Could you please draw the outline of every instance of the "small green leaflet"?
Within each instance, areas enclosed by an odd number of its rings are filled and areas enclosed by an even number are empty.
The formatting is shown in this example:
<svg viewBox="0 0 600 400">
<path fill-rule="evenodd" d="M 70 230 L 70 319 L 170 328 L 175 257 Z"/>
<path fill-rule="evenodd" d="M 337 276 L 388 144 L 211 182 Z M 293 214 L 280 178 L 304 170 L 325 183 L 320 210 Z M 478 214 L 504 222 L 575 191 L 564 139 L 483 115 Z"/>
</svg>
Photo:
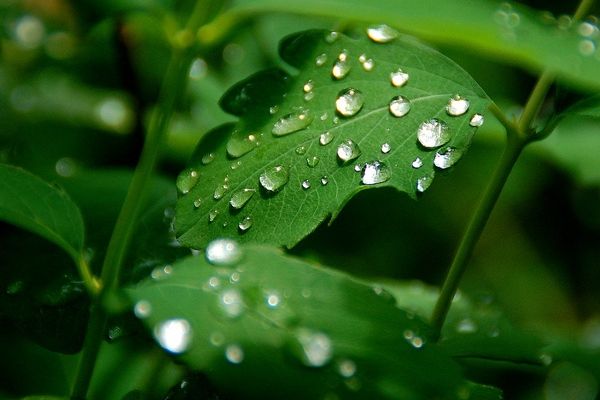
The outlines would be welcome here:
<svg viewBox="0 0 600 400">
<path fill-rule="evenodd" d="M 76 204 L 62 191 L 24 170 L 13 166 L 0 164 L 0 219 L 37 234 L 56 244 L 66 251 L 77 264 L 79 261 L 84 242 L 84 226 L 81 214 Z"/>
<path fill-rule="evenodd" d="M 485 93 L 467 73 L 449 59 L 411 38 L 401 36 L 386 26 L 375 26 L 352 37 L 333 32 L 309 31 L 290 36 L 280 46 L 281 58 L 298 71 L 293 76 L 276 69 L 261 72 L 234 86 L 222 97 L 221 104 L 227 112 L 241 117 L 237 123 L 222 126 L 207 135 L 199 145 L 189 167 L 177 179 L 181 196 L 177 204 L 176 232 L 181 243 L 190 247 L 201 248 L 216 237 L 237 237 L 241 240 L 292 246 L 312 231 L 329 216 L 335 216 L 352 196 L 361 190 L 373 187 L 392 186 L 414 197 L 428 188 L 437 171 L 451 167 L 467 149 L 489 103 Z"/>
<path fill-rule="evenodd" d="M 455 399 L 469 393 L 471 384 L 464 380 L 457 364 L 428 339 L 430 329 L 419 317 L 398 308 L 391 294 L 380 287 L 362 283 L 343 273 L 320 266 L 316 266 L 285 255 L 281 251 L 258 245 L 241 247 L 230 239 L 218 239 L 208 245 L 206 256 L 190 257 L 172 265 L 171 273 L 156 279 L 149 279 L 127 291 L 135 304 L 134 312 L 154 334 L 156 340 L 165 349 L 194 370 L 204 372 L 220 390 L 237 398 L 263 398 L 292 399 L 310 399 L 336 395 L 344 399 Z"/>
</svg>

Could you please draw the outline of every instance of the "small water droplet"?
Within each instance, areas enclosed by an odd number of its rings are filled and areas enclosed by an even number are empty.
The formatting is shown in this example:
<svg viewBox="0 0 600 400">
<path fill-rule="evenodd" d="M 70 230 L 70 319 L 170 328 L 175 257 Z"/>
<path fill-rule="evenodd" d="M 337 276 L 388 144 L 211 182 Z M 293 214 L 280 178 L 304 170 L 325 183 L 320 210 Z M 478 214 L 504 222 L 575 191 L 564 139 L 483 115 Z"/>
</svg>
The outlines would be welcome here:
<svg viewBox="0 0 600 400">
<path fill-rule="evenodd" d="M 406 115 L 411 109 L 411 105 L 410 100 L 403 96 L 396 96 L 389 102 L 389 110 L 392 115 L 396 117 L 402 117 Z"/>
<path fill-rule="evenodd" d="M 304 99 L 305 101 L 309 101 L 313 99 L 314 97 L 314 92 L 309 92 L 304 95 Z"/>
<path fill-rule="evenodd" d="M 375 65 L 375 63 L 373 59 L 369 58 L 366 58 L 360 61 L 362 66 L 364 70 L 368 72 L 372 71 Z"/>
<path fill-rule="evenodd" d="M 359 157 L 361 153 L 361 151 L 356 143 L 349 139 L 343 142 L 338 146 L 337 151 L 337 155 L 340 160 L 345 163 L 353 160 Z"/>
<path fill-rule="evenodd" d="M 582 36 L 587 37 L 591 37 L 595 35 L 598 31 L 598 27 L 592 23 L 588 21 L 585 21 L 580 23 L 577 29 L 577 32 Z"/>
<path fill-rule="evenodd" d="M 327 176 L 323 176 L 320 180 L 322 186 L 326 186 L 327 185 L 329 181 Z"/>
<path fill-rule="evenodd" d="M 357 164 L 353 166 L 355 167 L 353 168 L 355 172 L 361 172 L 362 170 L 362 166 L 361 164 Z"/>
<path fill-rule="evenodd" d="M 447 143 L 451 137 L 446 123 L 435 118 L 429 120 L 424 122 L 419 126 L 417 134 L 419 142 L 426 148 L 433 148 L 441 146 Z"/>
<path fill-rule="evenodd" d="M 409 79 L 409 74 L 403 71 L 402 69 L 398 68 L 397 70 L 390 73 L 390 81 L 393 86 L 397 87 L 401 87 L 405 85 L 408 81 Z"/>
<path fill-rule="evenodd" d="M 194 169 L 186 169 L 178 176 L 176 182 L 176 186 L 180 193 L 186 194 L 197 184 L 199 176 L 198 172 Z"/>
<path fill-rule="evenodd" d="M 306 148 L 305 146 L 301 145 L 302 146 L 298 146 L 295 150 L 295 153 L 299 155 L 301 155 L 305 154 L 307 149 Z"/>
<path fill-rule="evenodd" d="M 209 213 L 209 223 L 213 222 L 217 217 L 219 215 L 219 211 L 217 210 L 211 210 Z"/>
<path fill-rule="evenodd" d="M 342 79 L 347 76 L 351 69 L 351 67 L 347 60 L 346 53 L 340 53 L 339 57 L 334 64 L 332 68 L 331 73 L 334 78 L 338 80 Z"/>
<path fill-rule="evenodd" d="M 178 354 L 185 352 L 191 343 L 192 335 L 192 328 L 188 321 L 184 319 L 177 318 L 164 321 L 155 327 L 154 331 L 154 335 L 160 346 L 171 353 Z"/>
<path fill-rule="evenodd" d="M 202 164 L 207 165 L 214 161 L 215 156 L 214 153 L 208 153 L 204 155 L 201 160 Z"/>
<path fill-rule="evenodd" d="M 308 166 L 312 168 L 316 167 L 319 163 L 320 160 L 318 156 L 311 156 L 313 157 L 308 157 L 306 160 Z"/>
<path fill-rule="evenodd" d="M 411 164 L 413 168 L 417 169 L 422 167 L 423 163 L 422 159 L 418 157 L 417 157 Z"/>
<path fill-rule="evenodd" d="M 426 176 L 419 178 L 417 181 L 417 191 L 421 193 L 425 192 L 430 186 L 433 180 L 430 176 Z"/>
<path fill-rule="evenodd" d="M 238 290 L 233 288 L 229 288 L 222 291 L 219 296 L 218 303 L 220 309 L 226 317 L 231 318 L 236 318 L 241 316 L 244 310 L 244 304 L 242 296 Z"/>
<path fill-rule="evenodd" d="M 280 190 L 289 180 L 289 174 L 287 168 L 280 166 L 276 166 L 266 170 L 260 175 L 259 180 L 260 185 L 265 189 L 270 192 L 276 192 Z"/>
<path fill-rule="evenodd" d="M 230 165 L 230 169 L 232 170 L 235 170 L 241 166 L 243 161 L 239 160 L 234 162 Z"/>
<path fill-rule="evenodd" d="M 327 112 L 323 112 L 319 118 L 322 122 L 323 121 L 327 120 L 328 116 L 328 113 Z"/>
<path fill-rule="evenodd" d="M 273 126 L 272 131 L 273 135 L 278 136 L 283 136 L 306 128 L 312 123 L 313 119 L 312 114 L 306 109 L 299 109 L 299 110 L 285 115 L 278 120 Z"/>
<path fill-rule="evenodd" d="M 194 208 L 199 208 L 201 206 L 202 202 L 201 198 L 196 198 L 198 199 L 194 200 L 193 204 Z"/>
<path fill-rule="evenodd" d="M 469 124 L 473 127 L 478 127 L 482 126 L 484 122 L 484 118 L 483 115 L 476 113 L 471 118 Z"/>
<path fill-rule="evenodd" d="M 207 262 L 213 265 L 226 266 L 231 266 L 237 264 L 241 259 L 243 255 L 242 251 L 237 242 L 231 239 L 215 239 L 208 244 L 205 255 Z"/>
<path fill-rule="evenodd" d="M 329 32 L 325 35 L 325 41 L 330 44 L 335 42 L 339 37 L 339 32 L 333 31 Z"/>
<path fill-rule="evenodd" d="M 282 300 L 280 295 L 278 292 L 270 290 L 271 291 L 266 291 L 265 296 L 265 302 L 268 307 L 272 309 L 276 308 L 281 304 Z"/>
<path fill-rule="evenodd" d="M 417 336 L 414 336 L 410 341 L 410 343 L 413 347 L 418 349 L 423 347 L 424 343 L 424 341 L 421 337 Z"/>
<path fill-rule="evenodd" d="M 356 372 L 357 368 L 355 362 L 349 359 L 343 359 L 338 362 L 337 367 L 339 373 L 342 377 L 347 378 L 351 378 Z"/>
<path fill-rule="evenodd" d="M 66 157 L 58 159 L 55 165 L 55 170 L 57 174 L 63 177 L 70 177 L 74 176 L 77 170 L 77 166 L 75 162 L 72 158 Z"/>
<path fill-rule="evenodd" d="M 232 196 L 229 202 L 231 206 L 235 209 L 240 209 L 244 207 L 253 196 L 257 190 L 248 188 L 245 188 L 235 192 Z"/>
<path fill-rule="evenodd" d="M 303 90 L 306 94 L 307 93 L 311 92 L 314 88 L 314 83 L 312 80 L 308 80 L 303 86 Z"/>
<path fill-rule="evenodd" d="M 167 278 L 173 271 L 173 269 L 171 265 L 164 265 L 166 266 L 158 267 L 154 268 L 151 273 L 151 278 L 155 280 L 162 280 Z"/>
<path fill-rule="evenodd" d="M 238 228 L 243 232 L 244 232 L 251 228 L 253 224 L 253 221 L 251 217 L 249 216 L 247 216 L 241 220 L 238 225 Z"/>
<path fill-rule="evenodd" d="M 553 360 L 552 356 L 550 354 L 544 353 L 539 356 L 539 358 L 540 360 L 544 366 L 548 366 L 552 364 Z"/>
<path fill-rule="evenodd" d="M 596 49 L 596 45 L 595 42 L 589 39 L 584 39 L 579 42 L 578 47 L 580 54 L 584 55 L 585 56 L 589 56 L 595 53 Z"/>
<path fill-rule="evenodd" d="M 137 301 L 134 307 L 134 313 L 137 318 L 143 319 L 148 318 L 151 314 L 152 310 L 152 306 L 151 305 L 148 301 L 144 300 Z"/>
<path fill-rule="evenodd" d="M 458 95 L 454 95 L 449 101 L 446 107 L 446 111 L 448 115 L 455 116 L 460 116 L 464 114 L 468 111 L 470 104 L 469 100 L 465 99 Z"/>
<path fill-rule="evenodd" d="M 214 192 L 213 197 L 214 200 L 218 200 L 222 198 L 225 194 L 229 188 L 229 186 L 227 183 L 223 183 L 216 188 Z"/>
<path fill-rule="evenodd" d="M 454 147 L 449 147 L 442 152 L 436 152 L 434 160 L 434 165 L 441 169 L 446 169 L 454 165 L 463 155 L 463 151 Z"/>
<path fill-rule="evenodd" d="M 225 357 L 227 361 L 233 364 L 239 364 L 243 362 L 244 356 L 244 352 L 241 346 L 240 346 L 236 344 L 231 344 L 226 347 L 225 352 Z"/>
<path fill-rule="evenodd" d="M 272 115 L 278 112 L 279 108 L 279 106 L 278 105 L 274 105 L 269 108 L 269 113 Z"/>
<path fill-rule="evenodd" d="M 225 337 L 221 332 L 215 331 L 210 334 L 209 340 L 212 346 L 219 347 L 223 345 L 225 341 Z"/>
<path fill-rule="evenodd" d="M 241 277 L 240 273 L 238 272 L 233 272 L 230 276 L 230 283 L 234 284 L 239 282 Z"/>
<path fill-rule="evenodd" d="M 327 132 L 323 132 L 319 137 L 319 141 L 320 145 L 324 145 L 323 146 L 328 144 L 331 143 L 334 138 L 334 135 L 329 131 L 325 131 Z"/>
<path fill-rule="evenodd" d="M 333 355 L 333 347 L 330 339 L 326 334 L 306 328 L 301 328 L 296 331 L 295 338 L 297 342 L 293 346 L 292 350 L 294 354 L 298 356 L 301 362 L 308 367 L 323 367 L 330 361 Z"/>
<path fill-rule="evenodd" d="M 364 104 L 364 99 L 362 94 L 359 90 L 351 88 L 347 88 L 339 93 L 336 102 L 336 110 L 342 115 L 346 117 L 350 117 L 356 115 L 362 108 Z"/>
<path fill-rule="evenodd" d="M 369 38 L 373 41 L 377 43 L 387 43 L 393 40 L 399 36 L 398 32 L 389 26 L 384 24 L 374 25 L 367 28 L 367 34 Z"/>
<path fill-rule="evenodd" d="M 215 289 L 219 288 L 221 284 L 221 280 L 217 277 L 215 276 L 213 276 L 208 279 L 205 289 Z"/>
<path fill-rule="evenodd" d="M 456 329 L 458 333 L 472 333 L 476 332 L 478 328 L 474 321 L 468 318 L 466 318 L 462 320 L 457 324 Z"/>
<path fill-rule="evenodd" d="M 302 188 L 305 190 L 309 189 L 311 186 L 310 182 L 308 180 L 304 180 L 301 184 Z"/>
<path fill-rule="evenodd" d="M 388 166 L 384 163 L 379 161 L 373 161 L 364 164 L 362 171 L 362 183 L 366 185 L 371 185 L 381 183 L 386 181 L 390 179 L 391 175 L 391 171 Z"/>
<path fill-rule="evenodd" d="M 316 66 L 323 66 L 327 61 L 327 55 L 326 53 L 322 53 L 315 58 L 315 62 Z"/>
<path fill-rule="evenodd" d="M 232 135 L 226 146 L 227 152 L 230 156 L 234 158 L 238 158 L 248 153 L 253 150 L 261 144 L 259 139 L 261 135 L 257 133 L 243 134 L 237 131 L 232 134 Z"/>
</svg>

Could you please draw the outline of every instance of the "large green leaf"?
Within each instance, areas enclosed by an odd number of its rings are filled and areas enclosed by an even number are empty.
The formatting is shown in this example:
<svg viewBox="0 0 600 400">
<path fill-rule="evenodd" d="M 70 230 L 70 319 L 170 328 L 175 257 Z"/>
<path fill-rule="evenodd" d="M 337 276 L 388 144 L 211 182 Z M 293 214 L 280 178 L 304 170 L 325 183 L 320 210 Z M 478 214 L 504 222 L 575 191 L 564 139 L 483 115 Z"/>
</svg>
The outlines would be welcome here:
<svg viewBox="0 0 600 400">
<path fill-rule="evenodd" d="M 207 251 L 213 266 L 203 257 L 189 257 L 174 265 L 171 273 L 166 277 L 147 281 L 127 291 L 136 303 L 135 312 L 154 333 L 156 339 L 166 350 L 176 354 L 181 361 L 195 370 L 205 372 L 219 389 L 238 398 L 265 398 L 305 399 L 337 394 L 341 398 L 369 398 L 410 399 L 455 398 L 468 387 L 455 363 L 428 339 L 429 328 L 421 319 L 397 308 L 390 294 L 380 288 L 361 283 L 340 272 L 309 264 L 287 256 L 276 250 L 255 245 L 240 249 L 233 241 L 221 239 L 211 243 Z"/>
<path fill-rule="evenodd" d="M 200 144 L 189 168 L 180 175 L 177 183 L 181 193 L 177 208 L 176 229 L 180 241 L 187 246 L 202 247 L 214 237 L 239 236 L 241 241 L 255 241 L 292 246 L 313 230 L 330 215 L 336 215 L 349 198 L 359 191 L 372 187 L 390 186 L 414 196 L 428 187 L 437 170 L 451 166 L 467 148 L 478 124 L 470 119 L 485 110 L 489 101 L 479 86 L 459 67 L 441 54 L 409 38 L 401 37 L 382 43 L 386 38 L 370 40 L 363 31 L 354 38 L 318 31 L 309 31 L 289 37 L 283 41 L 280 51 L 282 58 L 300 71 L 292 77 L 280 70 L 263 71 L 236 85 L 224 96 L 221 103 L 225 110 L 240 117 L 236 125 L 225 125 L 208 134 Z M 433 136 L 417 135 L 420 129 L 437 123 L 447 128 L 439 141 Z M 451 101 L 464 105 L 464 98 L 471 102 L 468 110 L 451 116 L 447 108 Z M 399 95 L 410 101 L 410 111 L 395 102 Z M 361 151 L 353 153 L 349 140 Z M 463 100 L 453 101 L 455 95 L 461 95 Z M 397 73 L 399 67 L 407 76 Z"/>
<path fill-rule="evenodd" d="M 301 0 L 289 1 L 267 0 L 237 0 L 229 12 L 204 30 L 209 37 L 216 28 L 256 14 L 278 12 L 289 12 L 378 23 L 387 23 L 405 31 L 436 42 L 468 47 L 500 59 L 540 71 L 547 69 L 553 70 L 566 80 L 589 90 L 589 85 L 600 87 L 600 65 L 597 48 L 598 28 L 591 22 L 574 23 L 568 16 L 555 17 L 517 4 L 495 1 L 449 0 L 378 0 L 366 2 L 359 0 Z"/>
<path fill-rule="evenodd" d="M 64 249 L 76 262 L 80 259 L 84 241 L 84 224 L 79 209 L 64 192 L 50 185 L 39 178 L 19 168 L 13 166 L 0 164 L 0 219 L 37 234 L 56 244 Z"/>
</svg>

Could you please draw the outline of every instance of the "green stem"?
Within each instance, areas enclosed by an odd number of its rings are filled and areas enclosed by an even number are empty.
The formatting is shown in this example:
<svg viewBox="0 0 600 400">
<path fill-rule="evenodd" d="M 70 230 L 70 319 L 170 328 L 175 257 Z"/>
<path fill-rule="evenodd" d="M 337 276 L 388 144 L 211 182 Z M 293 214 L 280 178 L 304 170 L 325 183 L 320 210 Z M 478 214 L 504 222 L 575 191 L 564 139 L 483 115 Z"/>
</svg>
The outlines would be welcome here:
<svg viewBox="0 0 600 400">
<path fill-rule="evenodd" d="M 79 274 L 82 279 L 87 290 L 91 297 L 95 297 L 99 294 L 101 287 L 99 280 L 94 276 L 90 269 L 89 265 L 86 260 L 83 254 L 79 254 L 76 263 L 78 268 Z"/>
</svg>

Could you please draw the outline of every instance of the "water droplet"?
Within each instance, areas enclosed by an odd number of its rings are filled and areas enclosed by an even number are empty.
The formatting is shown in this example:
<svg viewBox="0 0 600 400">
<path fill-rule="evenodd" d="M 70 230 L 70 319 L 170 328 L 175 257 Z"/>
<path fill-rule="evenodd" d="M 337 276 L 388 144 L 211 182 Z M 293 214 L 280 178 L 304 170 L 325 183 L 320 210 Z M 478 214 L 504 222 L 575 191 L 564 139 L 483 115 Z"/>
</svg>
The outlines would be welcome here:
<svg viewBox="0 0 600 400">
<path fill-rule="evenodd" d="M 331 143 L 334 138 L 334 135 L 329 131 L 325 131 L 327 132 L 323 132 L 319 137 L 319 143 L 324 146 L 324 145 Z"/>
<path fill-rule="evenodd" d="M 217 200 L 221 199 L 225 194 L 229 188 L 229 185 L 226 183 L 224 183 L 220 185 L 215 189 L 213 196 L 214 199 Z"/>
<path fill-rule="evenodd" d="M 312 168 L 316 167 L 319 163 L 320 160 L 318 156 L 311 156 L 313 157 L 308 157 L 306 160 L 308 166 Z"/>
<path fill-rule="evenodd" d="M 191 326 L 187 320 L 178 318 L 164 321 L 155 327 L 154 331 L 154 335 L 160 346 L 171 353 L 178 354 L 185 352 L 191 343 L 192 335 L 192 330 Z"/>
<path fill-rule="evenodd" d="M 233 272 L 230 276 L 230 283 L 234 284 L 239 282 L 241 276 L 239 272 Z"/>
<path fill-rule="evenodd" d="M 409 74 L 405 72 L 401 69 L 400 68 L 395 71 L 390 73 L 390 81 L 393 86 L 397 87 L 401 87 L 405 85 L 408 81 L 409 79 Z"/>
<path fill-rule="evenodd" d="M 386 181 L 390 179 L 391 175 L 391 171 L 388 166 L 384 163 L 379 161 L 373 161 L 364 164 L 362 171 L 362 183 L 366 185 L 371 185 L 381 183 Z"/>
<path fill-rule="evenodd" d="M 433 148 L 441 146 L 447 143 L 451 139 L 447 124 L 444 122 L 435 118 L 433 118 L 424 122 L 419 126 L 417 134 L 419 142 L 426 148 Z"/>
<path fill-rule="evenodd" d="M 234 162 L 230 165 L 230 169 L 232 170 L 235 170 L 241 166 L 243 161 L 239 160 Z"/>
<path fill-rule="evenodd" d="M 361 62 L 363 69 L 368 72 L 373 70 L 375 63 L 373 59 L 369 58 L 362 61 Z"/>
<path fill-rule="evenodd" d="M 247 216 L 241 220 L 238 225 L 238 228 L 243 232 L 244 232 L 251 228 L 253 223 L 253 221 L 251 217 L 249 216 Z"/>
<path fill-rule="evenodd" d="M 421 193 L 425 192 L 430 186 L 433 180 L 430 176 L 426 176 L 419 178 L 417 181 L 417 191 Z"/>
<path fill-rule="evenodd" d="M 356 164 L 353 169 L 354 169 L 355 172 L 361 172 L 362 170 L 362 165 L 360 164 Z"/>
<path fill-rule="evenodd" d="M 578 48 L 580 53 L 585 56 L 589 56 L 593 54 L 596 50 L 596 45 L 593 40 L 588 39 L 584 39 L 579 42 Z"/>
<path fill-rule="evenodd" d="M 306 94 L 307 93 L 311 92 L 314 88 L 314 83 L 312 80 L 308 80 L 303 86 L 303 90 Z"/>
<path fill-rule="evenodd" d="M 208 153 L 204 155 L 201 160 L 202 164 L 207 165 L 214 161 L 215 156 L 214 153 Z"/>
<path fill-rule="evenodd" d="M 304 99 L 305 101 L 309 101 L 313 99 L 314 97 L 314 92 L 309 92 L 304 95 Z"/>
<path fill-rule="evenodd" d="M 260 134 L 255 133 L 245 134 L 237 131 L 232 134 L 231 139 L 227 143 L 227 152 L 231 157 L 238 158 L 248 153 L 253 150 L 260 145 L 260 140 L 259 142 Z"/>
<path fill-rule="evenodd" d="M 484 122 L 484 118 L 483 115 L 476 113 L 471 118 L 469 124 L 473 127 L 478 127 L 482 126 Z"/>
<path fill-rule="evenodd" d="M 377 43 L 387 43 L 393 40 L 399 36 L 398 32 L 389 26 L 384 24 L 379 25 L 375 25 L 368 27 L 367 32 L 368 37 L 373 41 Z"/>
<path fill-rule="evenodd" d="M 544 353 L 539 356 L 539 358 L 540 360 L 544 366 L 548 366 L 552 364 L 553 360 L 551 355 L 546 353 Z"/>
<path fill-rule="evenodd" d="M 219 215 L 219 211 L 217 210 L 211 210 L 209 213 L 209 222 L 213 222 L 217 217 Z"/>
<path fill-rule="evenodd" d="M 330 44 L 335 42 L 339 37 L 339 32 L 333 31 L 329 32 L 325 35 L 325 41 Z"/>
<path fill-rule="evenodd" d="M 277 308 L 281 303 L 281 296 L 275 291 L 267 291 L 265 295 L 265 299 L 266 305 L 270 308 Z"/>
<path fill-rule="evenodd" d="M 577 29 L 577 32 L 582 36 L 587 37 L 591 37 L 595 35 L 598 31 L 598 27 L 592 23 L 588 21 L 585 21 L 580 23 Z"/>
<path fill-rule="evenodd" d="M 306 148 L 305 146 L 301 145 L 302 146 L 298 146 L 295 150 L 295 153 L 299 155 L 301 155 L 305 154 L 307 149 Z"/>
<path fill-rule="evenodd" d="M 301 184 L 302 188 L 305 190 L 309 189 L 311 186 L 310 182 L 308 180 L 304 180 Z"/>
<path fill-rule="evenodd" d="M 410 340 L 410 344 L 415 348 L 419 349 L 419 348 L 423 347 L 424 343 L 424 341 L 421 337 L 417 336 L 415 336 Z"/>
<path fill-rule="evenodd" d="M 328 113 L 327 112 L 323 112 L 323 115 L 322 113 L 319 119 L 322 121 L 323 121 L 327 120 L 328 116 Z"/>
<path fill-rule="evenodd" d="M 349 359 L 343 359 L 339 361 L 337 365 L 337 369 L 340 375 L 345 378 L 351 378 L 356 372 L 357 368 L 355 362 Z"/>
<path fill-rule="evenodd" d="M 231 318 L 236 318 L 242 315 L 244 309 L 244 305 L 241 293 L 236 289 L 230 288 L 222 291 L 219 297 L 219 307 L 226 317 Z"/>
<path fill-rule="evenodd" d="M 154 268 L 150 274 L 152 279 L 157 280 L 162 280 L 167 278 L 173 271 L 173 269 L 171 265 L 164 265 L 166 266 L 158 267 Z"/>
<path fill-rule="evenodd" d="M 223 345 L 225 341 L 225 337 L 221 332 L 215 331 L 210 334 L 209 340 L 212 346 L 219 347 Z"/>
<path fill-rule="evenodd" d="M 322 186 L 326 186 L 327 185 L 329 181 L 327 176 L 323 176 L 320 180 Z"/>
<path fill-rule="evenodd" d="M 343 142 L 338 146 L 337 151 L 338 158 L 345 163 L 353 160 L 359 157 L 361 153 L 361 151 L 356 143 L 349 139 Z"/>
<path fill-rule="evenodd" d="M 278 105 L 274 105 L 269 108 L 269 113 L 272 115 L 278 112 L 279 108 L 279 106 Z"/>
<path fill-rule="evenodd" d="M 182 172 L 177 178 L 176 182 L 176 186 L 180 193 L 186 194 L 197 184 L 199 176 L 198 172 L 194 169 L 187 169 Z"/>
<path fill-rule="evenodd" d="M 232 196 L 229 202 L 231 206 L 235 209 L 240 209 L 244 207 L 253 196 L 257 190 L 248 188 L 245 188 L 235 192 Z"/>
<path fill-rule="evenodd" d="M 72 177 L 76 172 L 77 166 L 74 160 L 68 157 L 65 157 L 58 159 L 55 165 L 55 170 L 57 174 L 63 177 Z"/>
<path fill-rule="evenodd" d="M 327 55 L 326 53 L 322 53 L 315 58 L 315 62 L 316 66 L 323 66 L 327 61 Z"/>
<path fill-rule="evenodd" d="M 310 112 L 306 109 L 299 109 L 299 110 L 285 115 L 274 123 L 272 130 L 273 135 L 278 136 L 283 136 L 306 128 L 313 122 L 313 118 Z"/>
<path fill-rule="evenodd" d="M 325 334 L 321 332 L 311 330 L 307 328 L 301 328 L 296 331 L 295 340 L 298 342 L 293 344 L 292 350 L 295 355 L 299 357 L 300 361 L 305 365 L 311 367 L 321 367 L 326 365 L 331 359 L 333 355 L 333 347 L 330 338 Z"/>
<path fill-rule="evenodd" d="M 413 168 L 417 169 L 422 167 L 423 163 L 422 159 L 418 157 L 417 157 L 411 164 Z"/>
<path fill-rule="evenodd" d="M 442 152 L 436 152 L 434 160 L 434 165 L 441 169 L 446 169 L 454 165 L 463 155 L 463 151 L 454 147 L 449 147 Z"/>
<path fill-rule="evenodd" d="M 231 344 L 226 347 L 225 352 L 225 357 L 230 363 L 235 364 L 239 364 L 243 362 L 244 356 L 244 352 L 241 346 L 240 346 L 236 344 Z"/>
<path fill-rule="evenodd" d="M 207 287 L 204 289 L 215 289 L 219 288 L 221 284 L 221 280 L 217 277 L 213 276 L 209 278 L 207 282 Z"/>
<path fill-rule="evenodd" d="M 134 313 L 137 318 L 144 319 L 149 317 L 151 313 L 152 309 L 152 308 L 151 304 L 147 301 L 145 300 L 141 300 L 137 302 L 136 303 L 134 307 Z"/>
<path fill-rule="evenodd" d="M 241 260 L 243 253 L 236 241 L 229 239 L 217 239 L 210 242 L 207 247 L 205 256 L 207 261 L 212 265 L 227 266 L 231 266 L 236 264 Z"/>
<path fill-rule="evenodd" d="M 411 104 L 409 100 L 403 96 L 396 96 L 390 101 L 389 106 L 389 110 L 392 115 L 396 117 L 403 117 L 409 112 L 411 108 Z"/>
<path fill-rule="evenodd" d="M 341 53 L 336 61 L 333 66 L 331 73 L 334 78 L 340 80 L 347 76 L 351 69 L 351 67 L 346 59 L 345 53 Z"/>
<path fill-rule="evenodd" d="M 477 331 L 477 326 L 474 321 L 468 318 L 466 318 L 462 320 L 457 324 L 456 329 L 458 333 L 473 333 Z"/>
<path fill-rule="evenodd" d="M 459 116 L 464 114 L 468 111 L 470 104 L 468 100 L 458 95 L 456 95 L 450 99 L 446 107 L 446 111 L 448 115 L 455 116 Z"/>
<path fill-rule="evenodd" d="M 364 104 L 364 99 L 362 94 L 359 90 L 351 88 L 347 88 L 339 93 L 336 102 L 336 108 L 338 112 L 342 115 L 346 117 L 350 117 L 356 115 L 362 108 Z"/>
<path fill-rule="evenodd" d="M 282 166 L 277 166 L 268 169 L 261 174 L 259 178 L 260 185 L 265 189 L 270 192 L 277 192 L 288 182 L 289 178 L 288 170 Z"/>
</svg>

